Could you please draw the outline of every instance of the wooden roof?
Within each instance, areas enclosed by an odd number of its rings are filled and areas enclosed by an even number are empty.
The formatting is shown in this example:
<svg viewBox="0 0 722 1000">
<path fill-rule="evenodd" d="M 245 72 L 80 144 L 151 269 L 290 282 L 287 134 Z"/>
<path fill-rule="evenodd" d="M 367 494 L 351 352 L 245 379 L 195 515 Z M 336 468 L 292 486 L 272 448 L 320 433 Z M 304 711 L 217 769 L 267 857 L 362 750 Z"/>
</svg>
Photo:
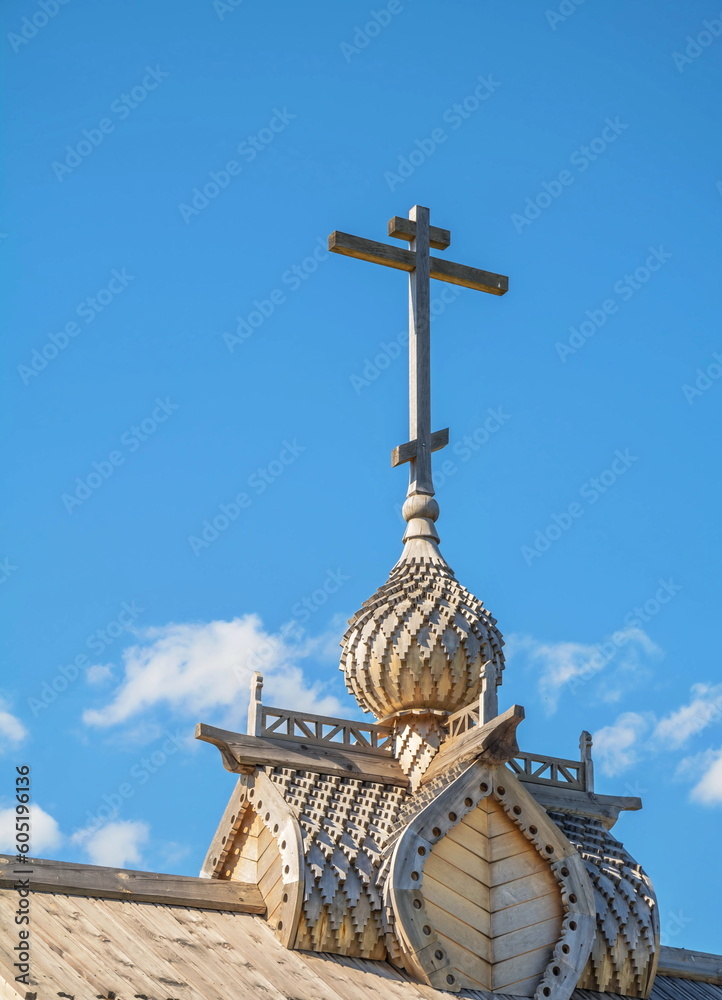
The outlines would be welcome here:
<svg viewBox="0 0 722 1000">
<path fill-rule="evenodd" d="M 66 994 L 78 1000 L 93 1000 L 112 991 L 118 1000 L 132 1000 L 140 995 L 148 1000 L 247 1000 L 438 1000 L 444 994 L 414 982 L 387 963 L 287 950 L 273 935 L 261 915 L 205 909 L 198 905 L 174 905 L 50 892 L 32 892 L 31 900 L 32 986 L 14 983 L 13 927 L 17 898 L 15 891 L 3 888 L 0 892 L 0 925 L 6 932 L 0 936 L 0 996 L 7 1000 L 36 991 L 40 1000 Z M 722 986 L 685 979 L 658 976 L 651 1000 L 722 1000 Z M 576 990 L 573 1000 L 617 1000 L 613 995 Z M 473 1000 L 486 1000 L 493 995 L 464 990 L 458 996 Z M 494 1000 L 512 1000 L 496 995 Z"/>
</svg>

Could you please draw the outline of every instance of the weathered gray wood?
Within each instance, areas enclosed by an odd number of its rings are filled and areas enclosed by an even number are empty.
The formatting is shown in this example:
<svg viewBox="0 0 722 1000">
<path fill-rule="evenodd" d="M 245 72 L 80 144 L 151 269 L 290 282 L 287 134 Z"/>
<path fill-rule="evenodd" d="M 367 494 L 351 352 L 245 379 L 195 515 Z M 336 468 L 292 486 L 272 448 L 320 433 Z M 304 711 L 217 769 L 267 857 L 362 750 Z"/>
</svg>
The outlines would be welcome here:
<svg viewBox="0 0 722 1000">
<path fill-rule="evenodd" d="M 637 797 L 609 796 L 573 789 L 527 782 L 522 774 L 516 776 L 537 801 L 547 809 L 558 809 L 597 818 L 607 829 L 611 829 L 616 822 L 620 811 L 636 811 L 642 808 L 642 800 Z"/>
<path fill-rule="evenodd" d="M 395 759 L 387 755 L 328 744 L 327 746 L 297 742 L 285 738 L 277 743 L 267 738 L 256 738 L 219 729 L 200 723 L 196 728 L 196 738 L 217 746 L 220 751 L 227 769 L 237 773 L 247 773 L 259 766 L 286 767 L 308 770 L 314 772 L 356 778 L 363 781 L 374 781 L 406 787 L 409 783 Z"/>
<path fill-rule="evenodd" d="M 396 447 L 392 450 L 391 461 L 392 467 L 396 467 L 401 464 L 408 462 L 416 458 L 417 452 L 417 441 L 413 440 Z M 447 446 L 449 441 L 449 427 L 432 433 L 430 439 L 430 451 L 434 452 Z"/>
<path fill-rule="evenodd" d="M 416 263 L 409 279 L 410 311 L 409 322 L 409 440 L 414 442 L 416 453 L 411 464 L 409 494 L 421 493 L 434 495 L 431 465 L 431 408 L 430 337 L 429 208 L 416 205 L 411 210 L 410 218 L 415 224 L 416 234 L 411 243 Z"/>
<path fill-rule="evenodd" d="M 494 764 L 506 762 L 519 752 L 516 737 L 516 728 L 525 716 L 523 707 L 516 705 L 484 725 L 475 727 L 458 736 L 449 738 L 445 741 L 422 779 L 422 784 L 426 784 L 440 774 L 467 760 L 479 759 L 485 763 Z"/>
<path fill-rule="evenodd" d="M 388 236 L 395 238 L 410 241 L 416 238 L 416 225 L 413 219 L 395 216 L 388 222 Z M 451 244 L 451 235 L 449 230 L 430 225 L 429 230 L 429 246 L 435 249 L 444 250 Z"/>
<path fill-rule="evenodd" d="M 414 252 L 338 231 L 334 231 L 328 238 L 328 249 L 333 252 L 363 260 L 380 264 L 409 272 L 413 271 L 416 265 Z M 497 295 L 504 295 L 508 290 L 508 277 L 432 256 L 430 260 L 430 277 L 436 279 Z"/>
<path fill-rule="evenodd" d="M 722 985 L 722 955 L 718 955 L 691 950 L 666 946 L 661 946 L 660 951 L 657 975 Z"/>
<path fill-rule="evenodd" d="M 384 725 L 359 722 L 289 710 L 263 706 L 261 730 L 253 735 L 273 740 L 290 740 L 307 744 L 355 749 L 388 757 L 393 753 L 393 727 Z M 313 735 L 322 732 L 325 726 L 332 731 L 323 735 Z M 294 732 L 299 728 L 302 732 Z M 284 725 L 288 731 L 283 731 Z"/>
<path fill-rule="evenodd" d="M 249 735 L 260 736 L 262 724 L 262 710 L 263 712 L 262 699 L 263 677 L 260 672 L 256 671 L 252 674 L 250 686 L 250 695 L 247 719 L 247 729 Z"/>
<path fill-rule="evenodd" d="M 238 882 L 231 883 L 208 879 L 77 864 L 35 858 L 26 867 L 33 870 L 26 876 L 19 876 L 14 871 L 17 866 L 11 856 L 0 855 L 0 888 L 12 888 L 18 878 L 28 877 L 30 891 L 157 903 L 245 913 L 265 913 L 265 905 L 258 887 Z"/>
</svg>

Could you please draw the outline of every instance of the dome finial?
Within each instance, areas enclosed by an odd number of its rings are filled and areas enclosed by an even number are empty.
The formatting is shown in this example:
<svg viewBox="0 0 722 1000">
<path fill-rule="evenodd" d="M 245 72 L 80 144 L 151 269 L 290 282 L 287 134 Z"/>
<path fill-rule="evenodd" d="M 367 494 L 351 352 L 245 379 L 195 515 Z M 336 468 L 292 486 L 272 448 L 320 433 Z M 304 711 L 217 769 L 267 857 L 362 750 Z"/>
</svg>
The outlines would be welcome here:
<svg viewBox="0 0 722 1000">
<path fill-rule="evenodd" d="M 430 256 L 430 248 L 445 250 L 450 244 L 450 232 L 430 225 L 428 208 L 415 205 L 406 219 L 395 217 L 389 223 L 389 235 L 410 242 L 409 251 L 337 232 L 329 237 L 329 250 L 409 271 L 409 440 L 392 451 L 392 466 L 409 463 L 409 485 L 402 513 L 407 523 L 402 554 L 388 580 L 351 620 L 342 644 L 341 666 L 348 686 L 363 708 L 381 718 L 396 718 L 400 736 L 414 768 L 434 738 L 431 731 L 448 715 L 466 706 L 486 688 L 500 684 L 503 666 L 502 639 L 494 621 L 481 602 L 460 585 L 439 551 L 436 525 L 440 509 L 435 499 L 430 455 L 448 444 L 449 430 L 431 432 L 430 353 L 430 278 L 439 279 L 501 296 L 508 288 L 508 278 Z"/>
</svg>

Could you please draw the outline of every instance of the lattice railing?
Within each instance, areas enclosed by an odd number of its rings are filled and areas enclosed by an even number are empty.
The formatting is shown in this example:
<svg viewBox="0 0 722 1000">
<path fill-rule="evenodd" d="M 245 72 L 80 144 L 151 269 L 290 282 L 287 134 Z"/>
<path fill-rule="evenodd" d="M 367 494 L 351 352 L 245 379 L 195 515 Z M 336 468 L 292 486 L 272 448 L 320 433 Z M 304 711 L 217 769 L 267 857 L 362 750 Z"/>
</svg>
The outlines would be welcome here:
<svg viewBox="0 0 722 1000">
<path fill-rule="evenodd" d="M 518 776 L 522 781 L 534 783 L 553 785 L 572 789 L 585 790 L 584 762 L 524 752 L 520 752 L 516 757 L 507 762 L 506 766 Z"/>
<path fill-rule="evenodd" d="M 386 755 L 392 754 L 394 749 L 393 731 L 390 727 L 345 720 L 274 708 L 262 705 L 260 715 L 260 729 L 259 736 L 286 739 L 307 744 L 343 747 Z"/>
<path fill-rule="evenodd" d="M 524 782 L 535 783 L 578 790 L 593 791 L 593 767 L 591 755 L 591 736 L 583 731 L 580 740 L 581 760 L 573 760 L 525 752 L 521 752 L 512 760 L 506 766 Z M 446 727 L 449 738 L 460 736 L 479 725 L 480 712 L 479 701 L 475 701 L 448 717 Z"/>
</svg>

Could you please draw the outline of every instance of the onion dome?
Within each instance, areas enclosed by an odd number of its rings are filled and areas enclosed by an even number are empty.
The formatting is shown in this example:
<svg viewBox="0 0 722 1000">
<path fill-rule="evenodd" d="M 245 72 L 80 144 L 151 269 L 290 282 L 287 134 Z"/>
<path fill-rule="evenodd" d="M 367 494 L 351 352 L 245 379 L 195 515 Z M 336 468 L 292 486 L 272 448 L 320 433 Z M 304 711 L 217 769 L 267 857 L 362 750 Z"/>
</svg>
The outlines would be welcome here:
<svg viewBox="0 0 722 1000">
<path fill-rule="evenodd" d="M 453 714 L 479 697 L 485 676 L 496 686 L 500 683 L 504 662 L 502 647 L 504 641 L 493 617 L 481 602 L 460 584 L 439 551 L 435 525 L 439 507 L 430 495 L 409 496 L 402 511 L 408 523 L 404 552 L 387 580 L 353 617 L 342 641 L 341 667 L 348 687 L 363 709 L 384 720 L 413 710 Z"/>
</svg>

